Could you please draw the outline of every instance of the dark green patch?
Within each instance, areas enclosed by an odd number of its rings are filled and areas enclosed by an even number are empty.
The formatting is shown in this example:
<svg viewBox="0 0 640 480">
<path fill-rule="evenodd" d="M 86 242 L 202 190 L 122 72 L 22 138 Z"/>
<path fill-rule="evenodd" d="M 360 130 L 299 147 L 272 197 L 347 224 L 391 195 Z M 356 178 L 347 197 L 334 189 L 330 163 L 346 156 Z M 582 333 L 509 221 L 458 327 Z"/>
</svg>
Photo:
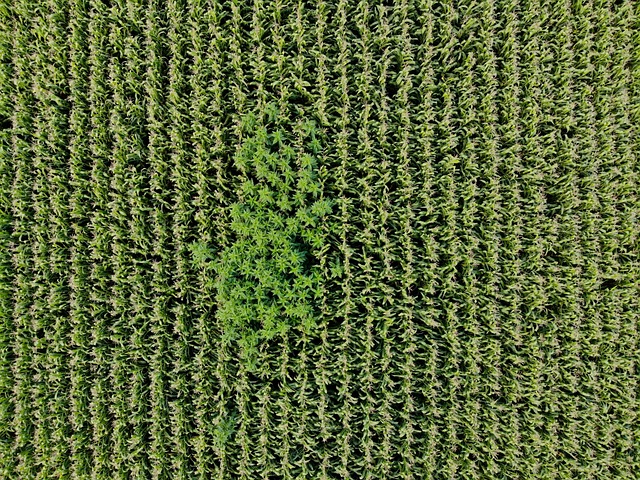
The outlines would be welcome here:
<svg viewBox="0 0 640 480">
<path fill-rule="evenodd" d="M 234 165 L 244 175 L 238 189 L 238 200 L 229 206 L 233 241 L 223 249 L 213 263 L 216 280 L 218 309 L 216 313 L 224 326 L 224 339 L 228 342 L 237 342 L 249 368 L 253 369 L 259 344 L 296 327 L 309 332 L 316 322 L 317 311 L 315 300 L 319 294 L 321 277 L 313 252 L 323 244 L 318 222 L 331 212 L 331 202 L 321 197 L 321 186 L 317 179 L 317 159 L 314 153 L 320 150 L 313 123 L 304 123 L 305 145 L 301 148 L 293 146 L 288 133 L 279 124 L 275 107 L 270 104 L 260 120 L 248 115 L 242 123 L 247 135 L 241 148 L 234 160 Z M 206 261 L 210 253 L 206 246 L 194 245 L 192 251 L 197 262 Z"/>
</svg>

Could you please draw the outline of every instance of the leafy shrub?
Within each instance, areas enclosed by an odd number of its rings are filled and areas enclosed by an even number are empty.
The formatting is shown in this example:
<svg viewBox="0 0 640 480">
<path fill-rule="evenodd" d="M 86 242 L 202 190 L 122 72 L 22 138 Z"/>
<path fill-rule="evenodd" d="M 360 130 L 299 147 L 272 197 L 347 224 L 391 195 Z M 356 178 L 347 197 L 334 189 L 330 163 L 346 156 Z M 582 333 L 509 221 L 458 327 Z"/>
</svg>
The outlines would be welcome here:
<svg viewBox="0 0 640 480">
<path fill-rule="evenodd" d="M 218 305 L 217 316 L 224 326 L 224 342 L 237 342 L 249 369 L 254 369 L 258 345 L 295 327 L 308 332 L 315 326 L 316 310 L 313 303 L 320 293 L 320 273 L 312 252 L 323 244 L 319 224 L 331 210 L 331 203 L 322 197 L 321 185 L 317 178 L 317 157 L 319 142 L 313 122 L 306 122 L 301 130 L 306 144 L 296 149 L 290 143 L 289 136 L 278 120 L 274 107 L 270 106 L 261 122 L 253 115 L 246 116 L 242 126 L 247 135 L 233 162 L 242 176 L 237 199 L 230 207 L 232 239 L 213 260 L 210 265 L 215 273 Z M 194 260 L 202 264 L 213 258 L 211 252 L 205 245 L 195 244 L 192 248 Z"/>
</svg>

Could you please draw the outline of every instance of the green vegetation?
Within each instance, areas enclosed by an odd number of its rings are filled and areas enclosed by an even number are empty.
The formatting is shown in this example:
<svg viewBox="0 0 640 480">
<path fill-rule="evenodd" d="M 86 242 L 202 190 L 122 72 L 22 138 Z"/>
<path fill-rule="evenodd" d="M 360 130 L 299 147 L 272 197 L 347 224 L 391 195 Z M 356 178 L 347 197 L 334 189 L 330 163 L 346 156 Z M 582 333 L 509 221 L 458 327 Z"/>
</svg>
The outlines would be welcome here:
<svg viewBox="0 0 640 480">
<path fill-rule="evenodd" d="M 311 248 L 316 250 L 322 247 L 323 241 L 319 224 L 331 211 L 330 201 L 321 198 L 322 188 L 316 177 L 317 161 L 314 155 L 319 153 L 320 147 L 313 122 L 303 124 L 303 137 L 308 139 L 307 148 L 298 151 L 288 144 L 287 134 L 282 127 L 271 123 L 255 127 L 255 118 L 249 115 L 244 121 L 249 134 L 256 132 L 245 141 L 235 157 L 233 166 L 237 169 L 242 178 L 238 188 L 238 200 L 229 207 L 230 231 L 234 237 L 233 243 L 216 254 L 201 243 L 192 244 L 193 261 L 206 268 L 211 265 L 216 279 L 216 314 L 223 328 L 222 342 L 238 340 L 241 347 L 241 357 L 249 361 L 248 368 L 254 371 L 258 342 L 285 333 L 290 327 L 299 325 L 308 333 L 316 323 L 317 309 L 312 302 L 320 296 L 321 271 L 311 258 Z M 266 111 L 269 116 L 277 107 L 268 104 Z"/>
<path fill-rule="evenodd" d="M 640 189 L 640 2 L 629 0 L 271 0 L 0 0 L 0 479 L 565 479 L 636 479 L 640 477 Z"/>
</svg>

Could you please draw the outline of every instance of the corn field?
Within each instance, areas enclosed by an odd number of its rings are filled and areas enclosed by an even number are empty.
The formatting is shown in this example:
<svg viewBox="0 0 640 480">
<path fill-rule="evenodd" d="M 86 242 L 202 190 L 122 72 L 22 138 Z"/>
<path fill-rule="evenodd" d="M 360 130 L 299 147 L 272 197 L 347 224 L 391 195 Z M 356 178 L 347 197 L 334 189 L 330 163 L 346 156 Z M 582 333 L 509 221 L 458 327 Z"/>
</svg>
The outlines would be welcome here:
<svg viewBox="0 0 640 480">
<path fill-rule="evenodd" d="M 640 131 L 640 1 L 621 0 L 0 0 L 0 479 L 640 479 Z"/>
</svg>

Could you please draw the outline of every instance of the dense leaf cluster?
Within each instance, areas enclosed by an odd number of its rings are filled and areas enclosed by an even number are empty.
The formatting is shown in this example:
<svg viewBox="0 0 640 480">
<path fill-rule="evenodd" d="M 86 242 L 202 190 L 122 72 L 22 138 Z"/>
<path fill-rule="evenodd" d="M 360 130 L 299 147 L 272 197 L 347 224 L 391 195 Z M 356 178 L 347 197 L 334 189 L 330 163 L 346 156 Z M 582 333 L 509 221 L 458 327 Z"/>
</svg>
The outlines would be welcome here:
<svg viewBox="0 0 640 480">
<path fill-rule="evenodd" d="M 234 159 L 234 165 L 243 179 L 238 185 L 238 199 L 229 206 L 230 230 L 232 234 L 231 244 L 224 247 L 209 265 L 216 275 L 217 303 L 217 315 L 224 328 L 223 341 L 238 340 L 243 356 L 249 361 L 250 369 L 255 367 L 257 345 L 293 327 L 300 327 L 308 333 L 315 324 L 318 313 L 315 303 L 320 295 L 320 270 L 312 253 L 323 245 L 319 224 L 331 211 L 330 201 L 321 198 L 321 189 L 317 177 L 317 154 L 321 151 L 313 121 L 304 124 L 304 145 L 297 149 L 291 145 L 285 127 L 278 124 L 277 119 L 256 125 L 256 117 L 251 115 L 243 120 L 246 138 Z M 192 248 L 195 260 L 201 263 L 208 257 L 206 246 L 196 243 Z M 267 119 L 273 115 L 273 105 L 268 105 L 264 115 Z"/>
</svg>

